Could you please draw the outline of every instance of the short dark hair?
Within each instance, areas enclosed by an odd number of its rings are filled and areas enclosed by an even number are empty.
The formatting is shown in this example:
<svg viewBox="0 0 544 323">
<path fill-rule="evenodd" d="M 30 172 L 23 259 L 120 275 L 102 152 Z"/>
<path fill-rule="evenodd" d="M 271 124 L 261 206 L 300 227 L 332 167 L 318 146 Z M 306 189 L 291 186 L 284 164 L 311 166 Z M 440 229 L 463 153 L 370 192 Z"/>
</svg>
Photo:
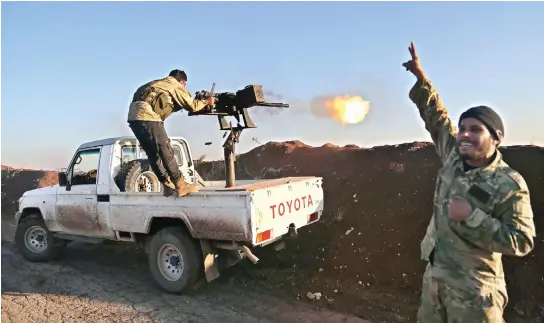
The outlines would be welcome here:
<svg viewBox="0 0 544 323">
<path fill-rule="evenodd" d="M 187 81 L 187 76 L 185 72 L 181 70 L 177 69 L 173 69 L 169 74 L 169 76 L 171 76 L 175 78 L 177 80 L 181 82 L 182 81 Z"/>
</svg>

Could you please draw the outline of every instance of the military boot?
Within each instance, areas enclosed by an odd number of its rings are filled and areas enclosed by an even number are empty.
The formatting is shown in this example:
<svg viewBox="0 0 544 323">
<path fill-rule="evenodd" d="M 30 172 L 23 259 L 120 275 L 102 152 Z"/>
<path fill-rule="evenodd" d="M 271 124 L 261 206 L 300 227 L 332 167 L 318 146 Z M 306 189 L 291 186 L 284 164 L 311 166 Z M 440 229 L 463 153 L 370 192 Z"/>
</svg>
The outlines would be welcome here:
<svg viewBox="0 0 544 323">
<path fill-rule="evenodd" d="M 194 192 L 200 191 L 200 187 L 198 185 L 190 184 L 186 183 L 183 177 L 182 177 L 177 181 L 176 185 L 176 189 L 178 196 L 178 197 L 182 197 Z"/>
<path fill-rule="evenodd" d="M 172 195 L 176 192 L 176 188 L 174 184 L 169 177 L 168 177 L 166 181 L 163 184 L 164 192 L 163 190 L 163 195 L 167 197 Z"/>
</svg>

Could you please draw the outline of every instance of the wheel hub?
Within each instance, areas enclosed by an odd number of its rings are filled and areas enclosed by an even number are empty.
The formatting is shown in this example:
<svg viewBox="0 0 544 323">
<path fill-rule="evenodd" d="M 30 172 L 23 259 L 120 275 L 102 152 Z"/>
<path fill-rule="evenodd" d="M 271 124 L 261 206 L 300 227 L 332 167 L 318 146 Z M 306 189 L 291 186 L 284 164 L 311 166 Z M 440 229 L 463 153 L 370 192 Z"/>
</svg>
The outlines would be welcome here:
<svg viewBox="0 0 544 323">
<path fill-rule="evenodd" d="M 181 263 L 181 262 L 178 256 L 177 255 L 175 256 L 171 256 L 169 260 L 169 263 L 173 266 L 177 268 Z"/>
<path fill-rule="evenodd" d="M 180 279 L 183 273 L 184 268 L 184 264 L 183 257 L 180 251 L 172 244 L 166 244 L 162 246 L 157 255 L 157 262 L 158 268 L 162 276 L 166 279 L 170 281 L 176 281 Z"/>
<path fill-rule="evenodd" d="M 144 172 L 138 176 L 138 178 L 136 182 L 137 187 L 137 191 L 142 192 L 152 192 L 153 190 L 153 185 L 148 173 L 150 172 Z"/>
<path fill-rule="evenodd" d="M 31 251 L 37 253 L 43 252 L 47 247 L 47 233 L 42 227 L 38 226 L 33 226 L 26 231 L 24 240 L 26 248 Z"/>
</svg>

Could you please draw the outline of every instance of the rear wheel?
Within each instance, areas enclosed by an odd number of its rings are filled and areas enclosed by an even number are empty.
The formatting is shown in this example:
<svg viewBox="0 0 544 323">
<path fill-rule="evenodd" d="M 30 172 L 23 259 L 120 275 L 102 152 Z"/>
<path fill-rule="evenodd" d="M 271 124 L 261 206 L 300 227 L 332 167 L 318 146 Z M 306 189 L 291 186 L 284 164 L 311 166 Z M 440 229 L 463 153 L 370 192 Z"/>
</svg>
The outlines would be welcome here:
<svg viewBox="0 0 544 323">
<path fill-rule="evenodd" d="M 66 245 L 66 241 L 64 240 L 53 237 L 51 233 L 47 228 L 42 218 L 34 215 L 24 218 L 17 227 L 15 235 L 15 243 L 16 247 L 25 259 L 32 262 L 47 262 L 58 258 Z"/>
<path fill-rule="evenodd" d="M 181 227 L 168 227 L 157 232 L 150 241 L 149 265 L 152 276 L 161 288 L 168 292 L 175 293 L 181 293 L 194 284 L 199 277 L 200 271 L 200 256 L 199 247 L 196 241 Z"/>
</svg>

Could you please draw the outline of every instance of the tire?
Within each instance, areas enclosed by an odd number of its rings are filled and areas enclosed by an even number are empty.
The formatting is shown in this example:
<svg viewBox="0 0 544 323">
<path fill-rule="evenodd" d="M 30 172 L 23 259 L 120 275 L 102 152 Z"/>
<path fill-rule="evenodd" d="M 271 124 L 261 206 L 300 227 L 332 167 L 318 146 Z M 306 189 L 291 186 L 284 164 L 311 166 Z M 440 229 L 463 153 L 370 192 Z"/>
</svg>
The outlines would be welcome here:
<svg viewBox="0 0 544 323">
<path fill-rule="evenodd" d="M 17 226 L 15 234 L 15 243 L 16 247 L 25 259 L 32 262 L 48 262 L 57 259 L 59 257 L 66 246 L 66 241 L 61 239 L 55 238 L 47 228 L 42 218 L 37 215 L 31 215 L 31 216 L 24 218 Z M 30 238 L 34 234 L 35 239 Z M 46 242 L 44 245 L 42 241 Z"/>
<path fill-rule="evenodd" d="M 153 171 L 150 165 L 149 160 L 145 159 L 137 159 L 129 162 L 122 167 L 119 173 L 116 177 L 116 181 L 119 188 L 122 192 L 162 192 L 163 186 Z M 144 185 L 139 185 L 140 179 L 143 179 Z"/>
<path fill-rule="evenodd" d="M 149 268 L 154 279 L 161 288 L 168 292 L 178 294 L 183 292 L 194 284 L 200 276 L 201 260 L 201 254 L 197 241 L 190 237 L 186 230 L 180 227 L 168 227 L 157 232 L 150 241 L 149 264 Z M 164 273 L 168 270 L 168 266 L 175 265 L 176 257 L 170 257 L 166 259 L 167 251 L 172 247 L 178 250 L 182 260 L 179 274 L 170 272 L 170 279 L 168 279 Z M 159 264 L 165 264 L 161 267 Z"/>
</svg>

